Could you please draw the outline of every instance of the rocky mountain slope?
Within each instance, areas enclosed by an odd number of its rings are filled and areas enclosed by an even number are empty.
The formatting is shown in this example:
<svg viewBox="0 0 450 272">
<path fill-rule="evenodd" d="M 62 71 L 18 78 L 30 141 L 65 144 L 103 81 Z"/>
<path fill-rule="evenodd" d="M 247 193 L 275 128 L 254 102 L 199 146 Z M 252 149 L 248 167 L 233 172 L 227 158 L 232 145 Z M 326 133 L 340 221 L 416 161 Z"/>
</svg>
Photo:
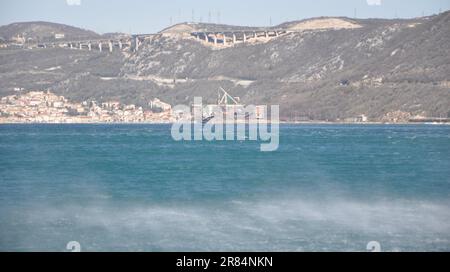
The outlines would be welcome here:
<svg viewBox="0 0 450 272">
<path fill-rule="evenodd" d="M 94 98 L 100 101 L 115 99 L 144 106 L 153 98 L 157 97 L 172 104 L 190 104 L 194 96 L 201 96 L 210 104 L 217 98 L 217 90 L 221 85 L 247 104 L 279 104 L 283 119 L 337 120 L 364 114 L 373 120 L 380 120 L 398 111 L 408 115 L 447 116 L 450 110 L 450 11 L 437 16 L 405 20 L 365 20 L 342 18 L 320 18 L 286 23 L 273 28 L 288 30 L 287 34 L 258 42 L 225 47 L 213 46 L 197 40 L 188 33 L 198 31 L 228 31 L 235 28 L 230 26 L 201 24 L 180 24 L 165 30 L 145 42 L 137 53 L 117 52 L 95 52 L 60 49 L 18 50 L 0 50 L 0 95 L 12 94 L 17 86 L 26 89 L 51 89 L 55 92 L 75 100 Z M 240 30 L 253 30 L 245 27 Z"/>
<path fill-rule="evenodd" d="M 28 40 L 33 41 L 51 41 L 55 40 L 55 34 L 64 34 L 63 40 L 78 40 L 91 39 L 100 37 L 100 35 L 92 31 L 82 29 L 66 25 L 46 22 L 24 22 L 20 23 L 15 23 L 3 26 L 0 27 L 0 36 L 5 40 L 10 40 L 18 36 L 24 37 Z"/>
</svg>

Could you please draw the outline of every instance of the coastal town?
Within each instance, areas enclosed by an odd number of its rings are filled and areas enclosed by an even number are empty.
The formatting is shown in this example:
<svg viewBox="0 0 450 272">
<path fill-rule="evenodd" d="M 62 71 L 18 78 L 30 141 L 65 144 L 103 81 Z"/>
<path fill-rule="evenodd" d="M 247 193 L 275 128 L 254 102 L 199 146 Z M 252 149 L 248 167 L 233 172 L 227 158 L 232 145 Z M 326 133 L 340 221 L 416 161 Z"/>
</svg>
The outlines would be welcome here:
<svg viewBox="0 0 450 272">
<path fill-rule="evenodd" d="M 20 94 L 7 96 L 0 99 L 0 123 L 90 123 L 146 123 L 155 124 L 172 123 L 182 119 L 189 119 L 200 110 L 203 118 L 207 120 L 213 119 L 213 109 L 220 108 L 226 111 L 240 111 L 246 106 L 240 103 L 239 97 L 233 97 L 224 90 L 216 104 L 203 106 L 192 104 L 191 111 L 188 115 L 173 110 L 170 104 L 164 102 L 157 98 L 150 100 L 144 107 L 131 104 L 125 104 L 119 101 L 98 102 L 94 100 L 79 102 L 70 101 L 63 96 L 56 95 L 50 91 L 32 91 L 26 92 L 22 89 L 16 89 Z M 431 118 L 424 115 L 413 115 L 407 112 L 399 111 L 393 111 L 385 114 L 381 120 L 369 120 L 365 114 L 334 121 L 314 120 L 301 120 L 294 118 L 288 121 L 280 120 L 284 123 L 356 123 L 360 124 L 387 123 L 430 123 L 449 124 L 450 118 Z M 256 112 L 250 114 L 258 120 L 265 119 L 263 111 L 264 106 L 255 106 Z M 231 99 L 231 104 L 227 103 Z"/>
<path fill-rule="evenodd" d="M 0 123 L 169 123 L 174 121 L 172 114 L 172 106 L 156 98 L 148 102 L 148 107 L 150 110 L 144 109 L 133 104 L 127 105 L 114 101 L 99 103 L 95 101 L 84 101 L 80 103 L 72 102 L 62 96 L 59 96 L 49 91 L 32 91 L 24 94 L 12 95 L 1 98 L 0 103 Z"/>
</svg>

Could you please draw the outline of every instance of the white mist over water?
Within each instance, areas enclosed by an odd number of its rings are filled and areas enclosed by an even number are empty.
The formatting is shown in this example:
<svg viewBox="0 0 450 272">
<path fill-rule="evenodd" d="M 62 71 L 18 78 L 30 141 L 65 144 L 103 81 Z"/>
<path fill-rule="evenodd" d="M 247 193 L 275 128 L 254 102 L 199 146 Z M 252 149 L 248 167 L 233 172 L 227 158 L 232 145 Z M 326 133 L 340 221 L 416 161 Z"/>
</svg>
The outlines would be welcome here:
<svg viewBox="0 0 450 272">
<path fill-rule="evenodd" d="M 24 250 L 38 250 L 45 248 L 58 251 L 63 249 L 64 241 L 75 240 L 81 243 L 84 251 L 102 251 L 106 250 L 119 251 L 185 251 L 224 250 L 237 251 L 244 250 L 257 251 L 261 250 L 282 251 L 365 251 L 365 245 L 370 241 L 375 240 L 381 243 L 384 251 L 450 250 L 450 216 L 448 212 L 449 203 L 435 203 L 401 200 L 379 201 L 374 203 L 339 199 L 331 200 L 312 199 L 305 200 L 299 199 L 279 199 L 251 201 L 233 201 L 205 206 L 187 205 L 115 205 L 107 202 L 83 206 L 72 205 L 56 207 L 37 206 L 23 211 L 17 220 L 25 220 L 33 231 L 23 232 L 20 236 L 21 244 L 29 246 Z M 14 219 L 8 216 L 12 220 L 5 230 L 5 223 L 2 223 L 2 233 L 4 239 L 8 231 L 13 232 Z"/>
</svg>

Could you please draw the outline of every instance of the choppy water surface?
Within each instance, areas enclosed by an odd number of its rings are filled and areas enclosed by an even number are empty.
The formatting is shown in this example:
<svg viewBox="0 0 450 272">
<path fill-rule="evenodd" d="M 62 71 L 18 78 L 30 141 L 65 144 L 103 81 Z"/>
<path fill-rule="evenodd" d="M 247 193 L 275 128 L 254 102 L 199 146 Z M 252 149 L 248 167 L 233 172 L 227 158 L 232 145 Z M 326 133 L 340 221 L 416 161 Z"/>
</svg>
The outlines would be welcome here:
<svg viewBox="0 0 450 272">
<path fill-rule="evenodd" d="M 277 152 L 264 153 L 259 151 L 259 142 L 174 142 L 170 135 L 170 126 L 162 125 L 0 125 L 0 251 L 64 251 L 68 241 L 79 241 L 83 251 L 242 251 L 365 251 L 368 241 L 379 241 L 384 251 L 450 251 L 450 126 L 393 126 L 285 125 L 281 127 L 280 147 Z"/>
</svg>

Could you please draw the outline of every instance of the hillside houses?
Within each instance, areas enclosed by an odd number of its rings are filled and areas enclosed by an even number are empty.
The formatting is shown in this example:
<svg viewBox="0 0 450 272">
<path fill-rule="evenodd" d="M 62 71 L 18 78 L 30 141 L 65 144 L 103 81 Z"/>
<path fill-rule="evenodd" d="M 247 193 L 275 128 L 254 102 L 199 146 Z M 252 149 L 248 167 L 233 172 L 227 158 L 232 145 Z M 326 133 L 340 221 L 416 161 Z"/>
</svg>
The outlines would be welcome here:
<svg viewBox="0 0 450 272">
<path fill-rule="evenodd" d="M 62 96 L 58 96 L 50 92 L 37 91 L 33 91 L 28 93 L 20 95 L 13 95 L 1 98 L 0 103 L 0 123 L 108 123 L 112 122 L 135 123 L 166 123 L 172 121 L 171 107 L 167 107 L 168 104 L 159 101 L 163 107 L 156 113 L 152 111 L 147 111 L 142 108 L 135 105 L 124 105 L 117 101 L 106 102 L 99 104 L 95 101 L 85 101 L 81 103 L 77 103 L 71 102 Z"/>
</svg>

